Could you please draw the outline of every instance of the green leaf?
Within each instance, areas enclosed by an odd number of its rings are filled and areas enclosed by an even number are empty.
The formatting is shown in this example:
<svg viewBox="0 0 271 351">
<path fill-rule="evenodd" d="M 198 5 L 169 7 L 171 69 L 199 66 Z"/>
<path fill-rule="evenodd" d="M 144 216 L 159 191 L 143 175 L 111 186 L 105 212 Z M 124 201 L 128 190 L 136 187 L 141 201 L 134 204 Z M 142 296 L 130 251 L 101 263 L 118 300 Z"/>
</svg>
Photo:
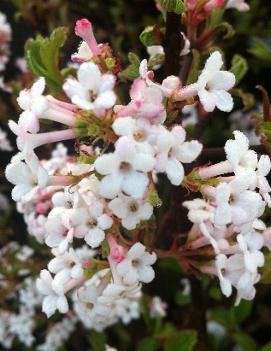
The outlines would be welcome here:
<svg viewBox="0 0 271 351">
<path fill-rule="evenodd" d="M 155 339 L 151 337 L 148 337 L 143 339 L 137 344 L 136 351 L 157 351 L 160 346 L 159 342 Z"/>
<path fill-rule="evenodd" d="M 234 334 L 233 338 L 238 345 L 244 350 L 242 351 L 257 351 L 257 345 L 253 338 L 246 334 L 241 332 L 239 332 Z"/>
<path fill-rule="evenodd" d="M 139 36 L 140 40 L 144 46 L 148 47 L 149 46 L 156 45 L 160 45 L 163 38 L 163 34 L 160 28 L 156 25 L 152 26 L 147 26 Z"/>
<path fill-rule="evenodd" d="M 264 346 L 261 350 L 262 351 L 271 351 L 271 342 L 270 342 Z"/>
<path fill-rule="evenodd" d="M 242 300 L 238 306 L 237 307 L 233 307 L 234 310 L 235 320 L 238 325 L 245 321 L 249 316 L 250 315 L 253 304 L 253 302 L 252 301 Z"/>
<path fill-rule="evenodd" d="M 60 70 L 59 65 L 60 48 L 64 45 L 67 35 L 67 28 L 63 27 L 60 27 L 53 31 L 53 32 L 49 38 L 44 38 L 40 35 L 37 35 L 36 39 L 30 39 L 26 42 L 25 49 L 25 54 L 28 66 L 34 74 L 38 77 L 44 76 L 47 84 L 54 94 L 62 93 L 63 77 Z"/>
<path fill-rule="evenodd" d="M 265 284 L 271 284 L 271 254 L 269 251 L 265 256 L 265 264 L 261 271 L 261 282 Z M 265 129 L 265 133 L 267 134 L 269 128 L 269 133 L 271 129 L 271 124 L 269 123 L 263 123 L 267 126 L 263 129 Z"/>
<path fill-rule="evenodd" d="M 194 49 L 192 51 L 193 58 L 192 62 L 188 76 L 188 78 L 186 84 L 188 85 L 193 83 L 196 82 L 199 75 L 200 63 L 200 54 L 198 50 Z"/>
<path fill-rule="evenodd" d="M 183 269 L 181 265 L 175 258 L 170 258 L 171 257 L 167 258 L 163 258 L 162 260 L 159 260 L 159 264 L 161 268 L 163 268 L 167 270 L 171 270 L 179 274 L 181 274 L 183 273 Z"/>
<path fill-rule="evenodd" d="M 131 52 L 129 52 L 128 57 L 130 64 L 128 67 L 121 72 L 119 73 L 119 77 L 122 79 L 134 80 L 135 79 L 139 76 L 139 71 L 140 61 L 139 57 L 135 54 Z"/>
<path fill-rule="evenodd" d="M 228 39 L 232 38 L 235 34 L 235 32 L 231 24 L 227 22 L 223 22 L 219 24 L 215 29 L 216 32 L 224 32 L 223 39 Z"/>
<path fill-rule="evenodd" d="M 181 0 L 158 0 L 158 2 L 164 11 L 169 12 L 173 12 L 179 15 L 183 13 L 186 9 L 184 2 Z"/>
<path fill-rule="evenodd" d="M 212 310 L 210 317 L 210 320 L 212 320 L 218 323 L 224 327 L 228 330 L 233 329 L 236 323 L 234 314 L 232 309 L 228 310 L 225 308 L 221 306 Z"/>
<path fill-rule="evenodd" d="M 105 334 L 94 331 L 90 331 L 90 334 L 88 338 L 90 344 L 93 350 L 94 351 L 103 351 L 105 350 L 106 338 Z"/>
<path fill-rule="evenodd" d="M 248 65 L 246 60 L 240 55 L 236 54 L 233 58 L 232 60 L 231 67 L 230 71 L 235 75 L 236 79 L 236 85 L 241 81 L 247 72 L 248 70 Z"/>
<path fill-rule="evenodd" d="M 271 48 L 265 42 L 258 38 L 255 38 L 254 41 L 254 47 L 248 50 L 249 54 L 250 53 L 259 60 L 269 64 L 271 63 Z"/>
<path fill-rule="evenodd" d="M 187 305 L 191 303 L 191 296 L 188 294 L 183 294 L 183 292 L 179 291 L 178 290 L 175 296 L 175 301 L 178 306 L 182 306 Z"/>
<path fill-rule="evenodd" d="M 197 335 L 196 331 L 192 330 L 184 330 L 167 340 L 165 344 L 165 351 L 193 351 L 197 342 Z"/>
</svg>

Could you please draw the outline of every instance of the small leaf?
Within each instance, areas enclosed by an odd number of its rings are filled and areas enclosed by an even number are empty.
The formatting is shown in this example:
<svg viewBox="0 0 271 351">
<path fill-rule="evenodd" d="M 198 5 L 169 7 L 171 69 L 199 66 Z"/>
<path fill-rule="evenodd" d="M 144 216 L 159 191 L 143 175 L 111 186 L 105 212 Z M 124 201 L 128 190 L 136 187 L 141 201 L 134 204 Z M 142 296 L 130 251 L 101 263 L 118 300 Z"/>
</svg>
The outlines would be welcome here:
<svg viewBox="0 0 271 351">
<path fill-rule="evenodd" d="M 248 52 L 262 62 L 266 62 L 264 63 L 269 64 L 271 63 L 271 47 L 265 43 L 265 42 L 258 38 L 255 38 L 254 41 L 254 47 L 248 50 Z"/>
<path fill-rule="evenodd" d="M 263 268 L 261 270 L 261 282 L 265 284 L 271 284 L 271 254 L 270 252 L 265 255 L 265 264 Z M 266 123 L 265 122 L 266 127 L 265 129 L 265 133 L 269 140 L 270 135 L 268 135 L 268 130 L 270 133 L 271 129 L 271 125 Z"/>
<path fill-rule="evenodd" d="M 151 337 L 150 337 L 142 339 L 137 345 L 136 350 L 137 351 L 157 351 L 160 346 L 158 341 Z"/>
<path fill-rule="evenodd" d="M 158 0 L 158 2 L 164 11 L 169 12 L 173 12 L 179 15 L 183 13 L 186 9 L 184 2 L 181 0 Z"/>
<path fill-rule="evenodd" d="M 237 332 L 239 333 L 235 333 L 233 337 L 236 343 L 240 346 L 241 346 L 244 351 L 257 351 L 257 345 L 253 338 L 246 334 L 241 332 Z"/>
<path fill-rule="evenodd" d="M 167 270 L 171 270 L 179 274 L 181 274 L 183 273 L 183 269 L 180 263 L 174 258 L 164 258 L 161 260 L 159 260 L 159 264 L 161 268 L 163 268 Z"/>
<path fill-rule="evenodd" d="M 240 323 L 244 322 L 249 316 L 250 315 L 253 304 L 252 301 L 242 300 L 240 304 L 236 307 L 233 307 L 234 311 L 235 318 L 236 324 L 240 325 Z"/>
<path fill-rule="evenodd" d="M 196 82 L 199 75 L 200 63 L 200 54 L 198 50 L 194 49 L 192 51 L 193 58 L 192 62 L 188 76 L 188 78 L 186 84 L 188 85 L 193 83 Z"/>
<path fill-rule="evenodd" d="M 232 58 L 232 63 L 230 71 L 235 75 L 236 79 L 236 85 L 241 81 L 247 72 L 248 70 L 248 66 L 247 62 L 242 56 L 238 55 L 234 55 L 233 60 Z"/>
<path fill-rule="evenodd" d="M 119 73 L 119 77 L 122 79 L 134 80 L 135 79 L 139 76 L 139 72 L 140 60 L 137 55 L 131 52 L 128 55 L 128 59 L 130 63 L 130 65 L 125 69 L 121 72 Z"/>
<path fill-rule="evenodd" d="M 215 29 L 216 32 L 224 32 L 223 39 L 228 39 L 232 38 L 235 34 L 235 32 L 232 26 L 232 25 L 227 22 L 223 22 L 219 24 Z"/>
<path fill-rule="evenodd" d="M 93 350 L 94 351 L 104 351 L 105 349 L 106 338 L 105 334 L 94 331 L 90 331 L 90 334 L 88 338 L 89 341 Z"/>
<path fill-rule="evenodd" d="M 262 351 L 271 351 L 271 342 L 270 342 L 264 346 L 261 350 Z"/>
<path fill-rule="evenodd" d="M 184 330 L 167 340 L 165 344 L 165 351 L 193 351 L 197 342 L 197 335 L 196 331 L 192 330 Z"/>
<path fill-rule="evenodd" d="M 46 80 L 47 84 L 54 94 L 62 93 L 63 76 L 62 75 L 59 66 L 59 62 L 60 48 L 63 46 L 67 36 L 67 28 L 63 27 L 60 27 L 53 31 L 53 32 L 49 38 L 44 38 L 39 35 L 34 39 L 30 39 L 26 42 L 25 49 L 25 54 L 28 66 L 37 77 L 43 76 Z"/>
<path fill-rule="evenodd" d="M 163 34 L 160 28 L 156 25 L 152 26 L 147 26 L 139 36 L 140 40 L 144 46 L 148 47 L 149 46 L 156 45 L 160 45 L 162 41 L 163 37 Z"/>
</svg>

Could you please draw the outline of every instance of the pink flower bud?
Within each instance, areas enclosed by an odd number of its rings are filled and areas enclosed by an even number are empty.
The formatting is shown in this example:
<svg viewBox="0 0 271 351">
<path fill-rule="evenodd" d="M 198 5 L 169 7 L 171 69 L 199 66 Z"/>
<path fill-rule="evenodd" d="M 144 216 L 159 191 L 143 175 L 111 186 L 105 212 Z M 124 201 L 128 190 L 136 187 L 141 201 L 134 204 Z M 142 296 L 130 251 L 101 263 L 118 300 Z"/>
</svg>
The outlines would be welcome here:
<svg viewBox="0 0 271 351">
<path fill-rule="evenodd" d="M 122 246 L 118 245 L 116 241 L 112 235 L 108 236 L 107 240 L 110 247 L 110 257 L 113 261 L 117 263 L 121 262 L 124 258 L 124 249 Z"/>
<path fill-rule="evenodd" d="M 99 55 L 101 50 L 100 49 L 96 41 L 93 31 L 91 22 L 87 19 L 82 19 L 77 21 L 75 27 L 75 34 L 83 39 L 88 45 L 94 56 L 95 55 Z"/>
<path fill-rule="evenodd" d="M 113 261 L 117 263 L 121 262 L 124 258 L 123 248 L 121 246 L 117 245 L 113 247 L 112 247 L 110 252 L 110 256 Z"/>
<path fill-rule="evenodd" d="M 45 205 L 47 204 L 42 203 L 38 203 L 36 206 L 36 209 L 37 213 L 41 214 L 45 214 L 48 208 L 49 207 Z"/>
<path fill-rule="evenodd" d="M 188 9 L 188 10 L 193 11 L 195 8 L 197 4 L 198 0 L 186 0 L 186 1 L 185 3 Z"/>
<path fill-rule="evenodd" d="M 211 0 L 204 6 L 204 10 L 207 12 L 208 12 L 214 9 L 222 8 L 224 6 L 225 0 Z"/>
</svg>

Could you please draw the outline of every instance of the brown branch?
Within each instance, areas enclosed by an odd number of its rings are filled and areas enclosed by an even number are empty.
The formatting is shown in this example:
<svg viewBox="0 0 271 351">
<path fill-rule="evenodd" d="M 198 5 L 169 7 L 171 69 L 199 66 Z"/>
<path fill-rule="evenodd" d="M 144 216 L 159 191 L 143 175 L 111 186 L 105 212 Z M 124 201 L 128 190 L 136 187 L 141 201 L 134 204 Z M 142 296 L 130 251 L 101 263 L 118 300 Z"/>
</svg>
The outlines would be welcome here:
<svg viewBox="0 0 271 351">
<path fill-rule="evenodd" d="M 164 48 L 165 46 L 165 76 L 174 75 L 179 75 L 180 67 L 180 54 L 182 46 L 181 25 L 181 19 L 179 15 L 168 11 L 166 19 L 166 30 Z"/>
</svg>

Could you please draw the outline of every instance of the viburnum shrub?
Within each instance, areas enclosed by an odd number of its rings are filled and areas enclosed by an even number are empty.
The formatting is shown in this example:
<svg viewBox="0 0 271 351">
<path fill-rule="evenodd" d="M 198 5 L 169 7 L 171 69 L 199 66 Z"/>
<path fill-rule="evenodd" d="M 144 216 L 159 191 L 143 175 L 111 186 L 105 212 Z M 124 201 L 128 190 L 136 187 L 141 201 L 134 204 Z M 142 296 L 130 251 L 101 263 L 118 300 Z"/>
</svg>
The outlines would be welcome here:
<svg viewBox="0 0 271 351">
<path fill-rule="evenodd" d="M 220 287 L 221 292 L 216 288 L 216 295 L 234 296 L 236 307 L 243 300 L 254 300 L 265 263 L 265 256 L 271 248 L 271 233 L 266 216 L 271 203 L 268 175 L 271 169 L 268 125 L 270 118 L 268 98 L 264 89 L 260 87 L 265 99 L 265 114 L 255 121 L 257 142 L 262 141 L 262 146 L 249 145 L 253 139 L 245 129 L 236 128 L 220 150 L 204 146 L 204 139 L 197 138 L 197 130 L 211 113 L 214 119 L 217 110 L 229 114 L 234 108 L 234 98 L 241 91 L 236 88 L 248 69 L 243 56 L 235 55 L 231 63 L 227 62 L 221 49 L 219 31 L 226 30 L 230 36 L 230 26 L 223 23 L 223 15 L 231 10 L 244 12 L 249 11 L 249 5 L 243 0 L 157 0 L 156 5 L 165 21 L 164 26 L 156 25 L 149 26 L 140 34 L 140 40 L 147 48 L 148 58 L 140 58 L 134 53 L 128 53 L 129 65 L 124 68 L 121 58 L 108 43 L 98 43 L 94 34 L 95 24 L 83 17 L 76 22 L 74 31 L 81 41 L 77 52 L 72 54 L 67 67 L 61 67 L 58 59 L 68 33 L 64 27 L 56 29 L 48 39 L 39 36 L 26 42 L 26 61 L 36 78 L 31 86 L 19 92 L 17 101 L 21 111 L 16 121 L 10 119 L 9 127 L 16 136 L 18 152 L 6 167 L 5 176 L 13 186 L 12 195 L 19 212 L 23 214 L 30 235 L 43 245 L 43 253 L 51 255 L 50 262 L 37 260 L 38 271 L 29 278 L 27 285 L 34 295 L 29 319 L 40 304 L 48 319 L 60 313 L 67 316 L 56 326 L 55 335 L 63 331 L 65 341 L 80 321 L 85 328 L 100 332 L 120 322 L 126 324 L 143 315 L 152 335 L 142 340 L 137 350 L 211 350 L 198 327 L 190 323 L 179 332 L 174 312 L 169 312 L 167 323 L 161 322 L 171 308 L 171 297 L 165 303 L 159 296 L 159 286 L 167 285 L 167 273 L 160 274 L 161 267 L 167 272 L 178 271 L 180 284 L 184 289 L 178 303 L 185 305 L 184 298 L 190 294 L 192 283 L 194 291 L 191 297 L 196 319 L 202 286 Z M 52 143 L 58 143 L 50 158 L 40 157 L 40 150 Z M 52 346 L 48 341 L 37 350 L 56 350 L 62 343 Z M 23 262 L 30 256 L 35 266 L 35 251 L 30 253 L 25 249 Z M 120 344 L 121 350 L 132 350 L 134 346 L 127 346 Z M 33 345 L 34 339 L 29 336 L 27 347 Z M 100 349 L 114 350 L 103 343 Z M 235 342 L 243 346 L 238 333 Z M 169 287 L 173 296 L 175 286 Z M 17 337 L 21 332 L 12 331 Z M 205 317 L 209 313 L 206 306 Z"/>
</svg>

